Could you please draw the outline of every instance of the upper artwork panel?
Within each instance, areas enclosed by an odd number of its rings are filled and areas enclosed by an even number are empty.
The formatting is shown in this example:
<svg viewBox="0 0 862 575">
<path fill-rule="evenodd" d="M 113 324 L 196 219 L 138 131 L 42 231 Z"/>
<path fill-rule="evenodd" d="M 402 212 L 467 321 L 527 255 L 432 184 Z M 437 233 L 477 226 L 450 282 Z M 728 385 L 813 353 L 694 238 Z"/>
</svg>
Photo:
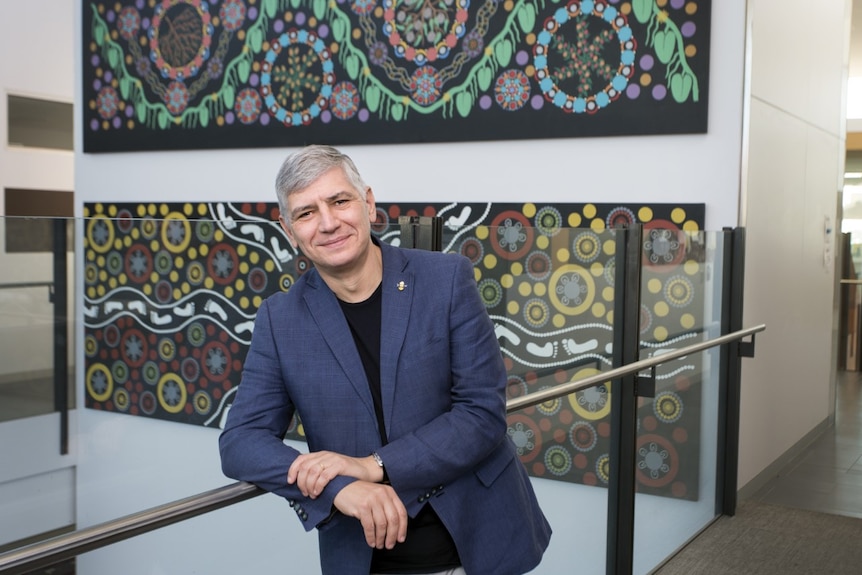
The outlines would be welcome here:
<svg viewBox="0 0 862 575">
<path fill-rule="evenodd" d="M 113 0 L 83 3 L 84 152 L 292 146 L 320 143 L 339 145 L 694 133 L 706 132 L 711 0 L 345 0 Z"/>
</svg>

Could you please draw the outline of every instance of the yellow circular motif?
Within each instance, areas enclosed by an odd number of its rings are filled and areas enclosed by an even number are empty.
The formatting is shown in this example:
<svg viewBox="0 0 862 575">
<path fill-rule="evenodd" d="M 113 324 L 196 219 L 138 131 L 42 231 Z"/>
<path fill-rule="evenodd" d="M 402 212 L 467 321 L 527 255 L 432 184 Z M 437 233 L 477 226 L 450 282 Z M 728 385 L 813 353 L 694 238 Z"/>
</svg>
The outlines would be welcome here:
<svg viewBox="0 0 862 575">
<path fill-rule="evenodd" d="M 533 290 L 536 296 L 540 297 L 544 297 L 547 292 L 547 286 L 543 283 L 539 283 L 534 286 Z"/>
<path fill-rule="evenodd" d="M 583 209 L 583 214 L 586 218 L 591 219 L 595 217 L 597 212 L 595 205 L 591 204 L 586 204 Z"/>
<path fill-rule="evenodd" d="M 543 235 L 539 235 L 536 239 L 536 246 L 540 249 L 545 250 L 549 245 L 550 241 L 549 237 Z"/>
<path fill-rule="evenodd" d="M 602 291 L 602 297 L 605 301 L 609 302 L 613 301 L 614 297 L 614 288 L 610 286 L 606 286 Z"/>
<path fill-rule="evenodd" d="M 553 325 L 557 328 L 561 328 L 565 325 L 566 321 L 566 319 L 564 315 L 560 314 L 555 314 L 552 319 L 552 321 Z"/>
<path fill-rule="evenodd" d="M 607 240 L 603 242 L 602 247 L 605 254 L 610 256 L 615 254 L 615 250 L 616 244 L 614 240 Z"/>
<path fill-rule="evenodd" d="M 695 232 L 699 231 L 699 227 L 697 223 L 697 222 L 689 220 L 690 221 L 687 221 L 683 224 L 682 229 L 687 232 Z"/>
<path fill-rule="evenodd" d="M 699 272 L 700 267 L 697 261 L 689 260 L 684 263 L 684 269 L 686 274 L 690 275 L 694 275 Z"/>
<path fill-rule="evenodd" d="M 158 400 L 163 409 L 168 412 L 174 414 L 181 412 L 185 406 L 187 399 L 187 393 L 185 384 L 179 375 L 172 373 L 166 373 L 160 379 L 157 385 L 157 394 Z"/>
<path fill-rule="evenodd" d="M 597 302 L 592 306 L 591 311 L 595 317 L 600 318 L 605 315 L 606 308 L 604 304 Z"/>
<path fill-rule="evenodd" d="M 653 218 L 653 213 L 651 208 L 647 207 L 643 207 L 638 210 L 638 219 L 642 222 L 650 222 Z"/>
<path fill-rule="evenodd" d="M 584 390 L 573 393 L 568 396 L 569 404 L 576 413 L 585 419 L 595 421 L 603 418 L 610 413 L 611 407 L 611 381 L 607 381 L 602 384 L 597 385 Z M 573 375 L 570 380 L 571 382 L 578 381 L 602 372 L 594 368 L 584 368 Z M 604 386 L 604 391 L 600 390 L 601 386 Z"/>
<path fill-rule="evenodd" d="M 592 220 L 590 224 L 590 228 L 594 231 L 602 231 L 606 228 L 605 223 L 602 219 L 597 218 Z"/>
<path fill-rule="evenodd" d="M 556 257 L 559 262 L 566 262 L 569 260 L 571 253 L 567 248 L 562 248 L 556 251 Z"/>
<path fill-rule="evenodd" d="M 515 276 L 519 276 L 523 274 L 523 264 L 520 262 L 515 261 L 511 266 L 510 269 L 511 273 Z"/>
<path fill-rule="evenodd" d="M 176 212 L 171 212 L 166 215 L 162 224 L 161 237 L 164 247 L 173 253 L 178 254 L 183 252 L 188 248 L 191 238 L 191 226 L 188 220 L 182 213 Z M 182 236 L 177 238 L 177 232 L 182 230 Z"/>
<path fill-rule="evenodd" d="M 681 326 L 686 329 L 692 329 L 695 324 L 695 319 L 692 314 L 686 313 L 681 316 L 680 321 Z"/>
<path fill-rule="evenodd" d="M 568 218 L 569 227 L 576 228 L 580 226 L 582 221 L 580 214 L 572 213 Z"/>
<path fill-rule="evenodd" d="M 647 282 L 647 287 L 650 292 L 654 294 L 661 292 L 662 288 L 662 282 L 656 278 L 652 278 Z"/>
<path fill-rule="evenodd" d="M 114 244 L 115 236 L 115 232 L 113 222 L 103 215 L 97 215 L 90 220 L 87 226 L 87 239 L 88 247 L 99 253 L 103 254 L 109 251 Z M 94 238 L 97 233 L 100 236 L 98 244 Z"/>
<path fill-rule="evenodd" d="M 655 304 L 654 309 L 657 316 L 661 317 L 665 317 L 669 312 L 669 307 L 666 302 L 660 301 Z"/>
<path fill-rule="evenodd" d="M 484 265 L 487 269 L 492 269 L 496 267 L 497 262 L 497 258 L 493 254 L 489 254 L 484 257 L 483 261 Z"/>
<path fill-rule="evenodd" d="M 682 223 L 685 219 L 686 215 L 685 210 L 681 208 L 674 208 L 671 213 L 671 219 L 674 223 L 678 224 Z"/>
<path fill-rule="evenodd" d="M 598 277 L 602 276 L 604 272 L 604 265 L 598 262 L 591 263 L 590 271 L 594 277 Z"/>
<path fill-rule="evenodd" d="M 532 292 L 532 285 L 528 282 L 521 282 L 518 287 L 518 291 L 520 295 L 525 297 L 529 296 Z"/>
<path fill-rule="evenodd" d="M 476 228 L 476 237 L 481 240 L 486 239 L 489 235 L 489 230 L 488 226 L 483 225 Z"/>
<path fill-rule="evenodd" d="M 515 301 L 510 301 L 507 306 L 507 310 L 509 314 L 514 316 L 518 314 L 520 309 L 519 304 Z"/>
<path fill-rule="evenodd" d="M 666 328 L 662 326 L 658 326 L 653 333 L 655 341 L 661 342 L 665 341 L 668 337 L 668 333 Z"/>
<path fill-rule="evenodd" d="M 557 310 L 567 315 L 577 315 L 582 313 L 592 305 L 595 293 L 595 285 L 593 277 L 582 267 L 575 264 L 566 264 L 556 269 L 549 282 L 550 289 L 549 291 L 551 302 Z"/>
<path fill-rule="evenodd" d="M 528 203 L 523 206 L 522 212 L 526 217 L 530 218 L 534 217 L 537 211 L 535 204 Z"/>
<path fill-rule="evenodd" d="M 110 398 L 113 392 L 113 378 L 111 373 L 105 364 L 97 363 L 90 366 L 86 375 L 86 387 L 89 394 L 95 401 L 105 401 Z M 98 374 L 104 375 L 104 389 L 100 391 L 95 388 L 93 384 L 94 377 Z"/>
</svg>

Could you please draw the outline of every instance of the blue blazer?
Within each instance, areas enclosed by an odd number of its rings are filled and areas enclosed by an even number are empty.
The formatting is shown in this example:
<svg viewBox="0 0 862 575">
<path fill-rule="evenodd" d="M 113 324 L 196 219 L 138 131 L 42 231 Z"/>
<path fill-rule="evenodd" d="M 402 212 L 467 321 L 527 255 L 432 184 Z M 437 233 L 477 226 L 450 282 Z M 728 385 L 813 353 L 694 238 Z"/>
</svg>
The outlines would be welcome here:
<svg viewBox="0 0 862 575">
<path fill-rule="evenodd" d="M 381 391 L 388 444 L 382 448 L 367 378 L 352 336 L 335 295 L 313 269 L 303 275 L 287 293 L 274 294 L 260 305 L 242 379 L 219 441 L 223 471 L 227 476 L 256 484 L 287 499 L 307 531 L 317 527 L 323 575 L 368 575 L 372 556 L 358 520 L 333 511 L 333 498 L 352 478 L 336 477 L 316 500 L 308 499 L 286 481 L 287 470 L 298 452 L 281 441 L 295 411 L 299 413 L 310 451 L 329 450 L 361 458 L 376 450 L 384 461 L 390 482 L 412 517 L 425 505 L 432 506 L 453 537 L 467 575 L 518 575 L 535 568 L 548 544 L 551 530 L 539 507 L 527 475 L 508 436 L 505 415 L 506 373 L 492 323 L 479 296 L 471 263 L 463 256 L 397 248 L 381 243 L 383 258 L 381 349 Z"/>
</svg>

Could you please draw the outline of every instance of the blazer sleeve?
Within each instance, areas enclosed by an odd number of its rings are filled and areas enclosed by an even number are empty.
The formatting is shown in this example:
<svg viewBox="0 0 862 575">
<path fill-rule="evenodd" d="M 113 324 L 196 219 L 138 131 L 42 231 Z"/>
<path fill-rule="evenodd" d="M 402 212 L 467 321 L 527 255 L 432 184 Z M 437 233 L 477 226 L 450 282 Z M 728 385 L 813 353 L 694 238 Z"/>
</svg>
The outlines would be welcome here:
<svg viewBox="0 0 862 575">
<path fill-rule="evenodd" d="M 242 379 L 227 417 L 226 425 L 219 438 L 219 445 L 223 474 L 234 479 L 250 482 L 287 499 L 296 512 L 306 530 L 310 530 L 331 516 L 334 498 L 340 490 L 355 479 L 344 477 L 335 478 L 317 499 L 306 498 L 294 485 L 287 485 L 287 471 L 300 452 L 284 443 L 283 439 L 295 410 L 282 379 L 277 347 L 273 337 L 269 300 L 265 300 L 258 310 L 252 340 L 244 365 Z"/>
<path fill-rule="evenodd" d="M 422 313 L 446 314 L 449 327 L 449 373 L 429 374 L 438 381 L 450 382 L 451 408 L 410 433 L 393 440 L 378 452 L 385 465 L 391 483 L 407 502 L 414 500 L 411 491 L 422 491 L 432 486 L 449 482 L 476 468 L 506 437 L 505 389 L 507 376 L 493 324 L 479 295 L 472 266 L 466 258 L 448 255 L 458 260 L 453 274 L 447 309 L 422 310 Z M 437 279 L 445 274 L 434 273 Z"/>
</svg>

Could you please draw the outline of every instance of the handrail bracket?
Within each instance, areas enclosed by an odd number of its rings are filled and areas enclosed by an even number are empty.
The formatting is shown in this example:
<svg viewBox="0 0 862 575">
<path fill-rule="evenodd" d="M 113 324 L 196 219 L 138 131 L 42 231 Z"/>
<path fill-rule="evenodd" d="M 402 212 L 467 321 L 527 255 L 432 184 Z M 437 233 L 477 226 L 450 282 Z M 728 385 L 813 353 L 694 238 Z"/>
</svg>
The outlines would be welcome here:
<svg viewBox="0 0 862 575">
<path fill-rule="evenodd" d="M 644 376 L 643 372 L 636 375 L 634 384 L 635 394 L 637 397 L 654 398 L 656 394 L 656 366 L 654 365 L 649 368 L 649 374 Z"/>
<path fill-rule="evenodd" d="M 738 348 L 738 353 L 740 357 L 753 358 L 755 355 L 755 334 L 752 332 L 750 341 L 738 340 L 737 344 Z"/>
</svg>

